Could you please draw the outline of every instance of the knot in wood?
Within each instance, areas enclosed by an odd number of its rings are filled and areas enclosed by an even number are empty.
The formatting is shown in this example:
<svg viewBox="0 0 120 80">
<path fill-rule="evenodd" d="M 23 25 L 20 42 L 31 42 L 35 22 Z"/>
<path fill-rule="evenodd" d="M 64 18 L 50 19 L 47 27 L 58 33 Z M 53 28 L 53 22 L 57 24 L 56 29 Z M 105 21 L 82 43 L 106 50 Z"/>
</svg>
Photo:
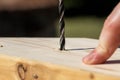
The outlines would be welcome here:
<svg viewBox="0 0 120 80">
<path fill-rule="evenodd" d="M 93 80 L 94 78 L 94 74 L 91 73 L 90 75 L 90 79 Z"/>
<path fill-rule="evenodd" d="M 22 65 L 24 64 L 19 64 L 18 67 L 18 74 L 21 80 L 25 80 L 25 78 L 26 68 Z"/>
<path fill-rule="evenodd" d="M 37 80 L 38 79 L 38 75 L 37 74 L 33 74 L 33 76 L 34 80 Z"/>
</svg>

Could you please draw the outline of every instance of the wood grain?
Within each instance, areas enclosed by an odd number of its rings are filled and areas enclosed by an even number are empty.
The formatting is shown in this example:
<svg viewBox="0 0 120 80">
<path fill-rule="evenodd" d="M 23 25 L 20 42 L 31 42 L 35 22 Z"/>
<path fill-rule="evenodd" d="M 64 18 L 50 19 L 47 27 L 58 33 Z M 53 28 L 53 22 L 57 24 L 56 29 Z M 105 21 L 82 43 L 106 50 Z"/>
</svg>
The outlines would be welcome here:
<svg viewBox="0 0 120 80">
<path fill-rule="evenodd" d="M 115 53 L 105 64 L 95 65 L 86 65 L 81 61 L 82 57 L 88 54 L 88 52 L 89 52 L 97 46 L 98 40 L 82 38 L 67 38 L 66 51 L 59 51 L 59 39 L 57 38 L 0 38 L 0 45 L 2 45 L 0 48 L 0 79 L 3 80 L 120 80 L 120 49 L 118 49 Z"/>
</svg>

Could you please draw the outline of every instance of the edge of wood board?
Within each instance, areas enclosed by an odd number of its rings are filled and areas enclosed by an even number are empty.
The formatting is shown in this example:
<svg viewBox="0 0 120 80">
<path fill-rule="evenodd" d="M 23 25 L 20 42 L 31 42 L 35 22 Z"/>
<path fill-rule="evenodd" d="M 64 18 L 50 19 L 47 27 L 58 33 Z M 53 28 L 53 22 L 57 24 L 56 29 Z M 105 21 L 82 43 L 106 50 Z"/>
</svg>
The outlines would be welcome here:
<svg viewBox="0 0 120 80">
<path fill-rule="evenodd" d="M 64 66 L 52 64 L 50 63 L 37 61 L 25 59 L 19 57 L 11 56 L 0 54 L 0 79 L 3 80 L 120 80 L 120 77 L 118 76 L 114 76 L 103 74 L 90 72 L 90 71 L 83 70 L 70 68 Z"/>
</svg>

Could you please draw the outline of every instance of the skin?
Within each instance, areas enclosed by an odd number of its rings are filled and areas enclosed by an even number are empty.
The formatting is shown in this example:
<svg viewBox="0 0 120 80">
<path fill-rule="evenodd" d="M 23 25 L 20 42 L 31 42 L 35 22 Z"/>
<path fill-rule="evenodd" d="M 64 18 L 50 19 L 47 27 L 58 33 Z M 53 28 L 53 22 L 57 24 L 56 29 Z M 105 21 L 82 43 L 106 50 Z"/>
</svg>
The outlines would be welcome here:
<svg viewBox="0 0 120 80">
<path fill-rule="evenodd" d="M 119 2 L 111 13 L 107 18 L 105 21 L 101 34 L 99 39 L 99 43 L 97 47 L 91 52 L 86 56 L 83 58 L 83 62 L 86 64 L 99 64 L 104 63 L 107 59 L 111 57 L 114 52 L 118 47 L 120 43 L 120 2 Z"/>
<path fill-rule="evenodd" d="M 47 7 L 48 8 L 52 6 L 56 6 L 58 4 L 58 0 L 0 0 L 0 11 L 5 10 L 9 11 L 22 10 L 34 9 L 39 8 L 46 8 Z"/>
</svg>

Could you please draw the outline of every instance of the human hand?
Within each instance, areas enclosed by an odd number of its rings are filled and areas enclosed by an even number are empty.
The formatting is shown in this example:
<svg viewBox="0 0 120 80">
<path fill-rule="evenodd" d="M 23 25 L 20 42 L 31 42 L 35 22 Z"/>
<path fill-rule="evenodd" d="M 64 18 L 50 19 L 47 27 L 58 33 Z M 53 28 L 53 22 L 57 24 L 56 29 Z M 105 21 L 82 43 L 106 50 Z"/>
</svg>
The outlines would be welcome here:
<svg viewBox="0 0 120 80">
<path fill-rule="evenodd" d="M 119 45 L 120 43 L 120 1 L 117 6 L 116 6 L 112 12 L 108 17 L 105 22 L 103 28 L 99 39 L 99 43 L 98 45 L 93 51 L 83 58 L 83 62 L 86 64 L 99 64 L 103 63 L 109 58 L 110 58 Z"/>
</svg>

